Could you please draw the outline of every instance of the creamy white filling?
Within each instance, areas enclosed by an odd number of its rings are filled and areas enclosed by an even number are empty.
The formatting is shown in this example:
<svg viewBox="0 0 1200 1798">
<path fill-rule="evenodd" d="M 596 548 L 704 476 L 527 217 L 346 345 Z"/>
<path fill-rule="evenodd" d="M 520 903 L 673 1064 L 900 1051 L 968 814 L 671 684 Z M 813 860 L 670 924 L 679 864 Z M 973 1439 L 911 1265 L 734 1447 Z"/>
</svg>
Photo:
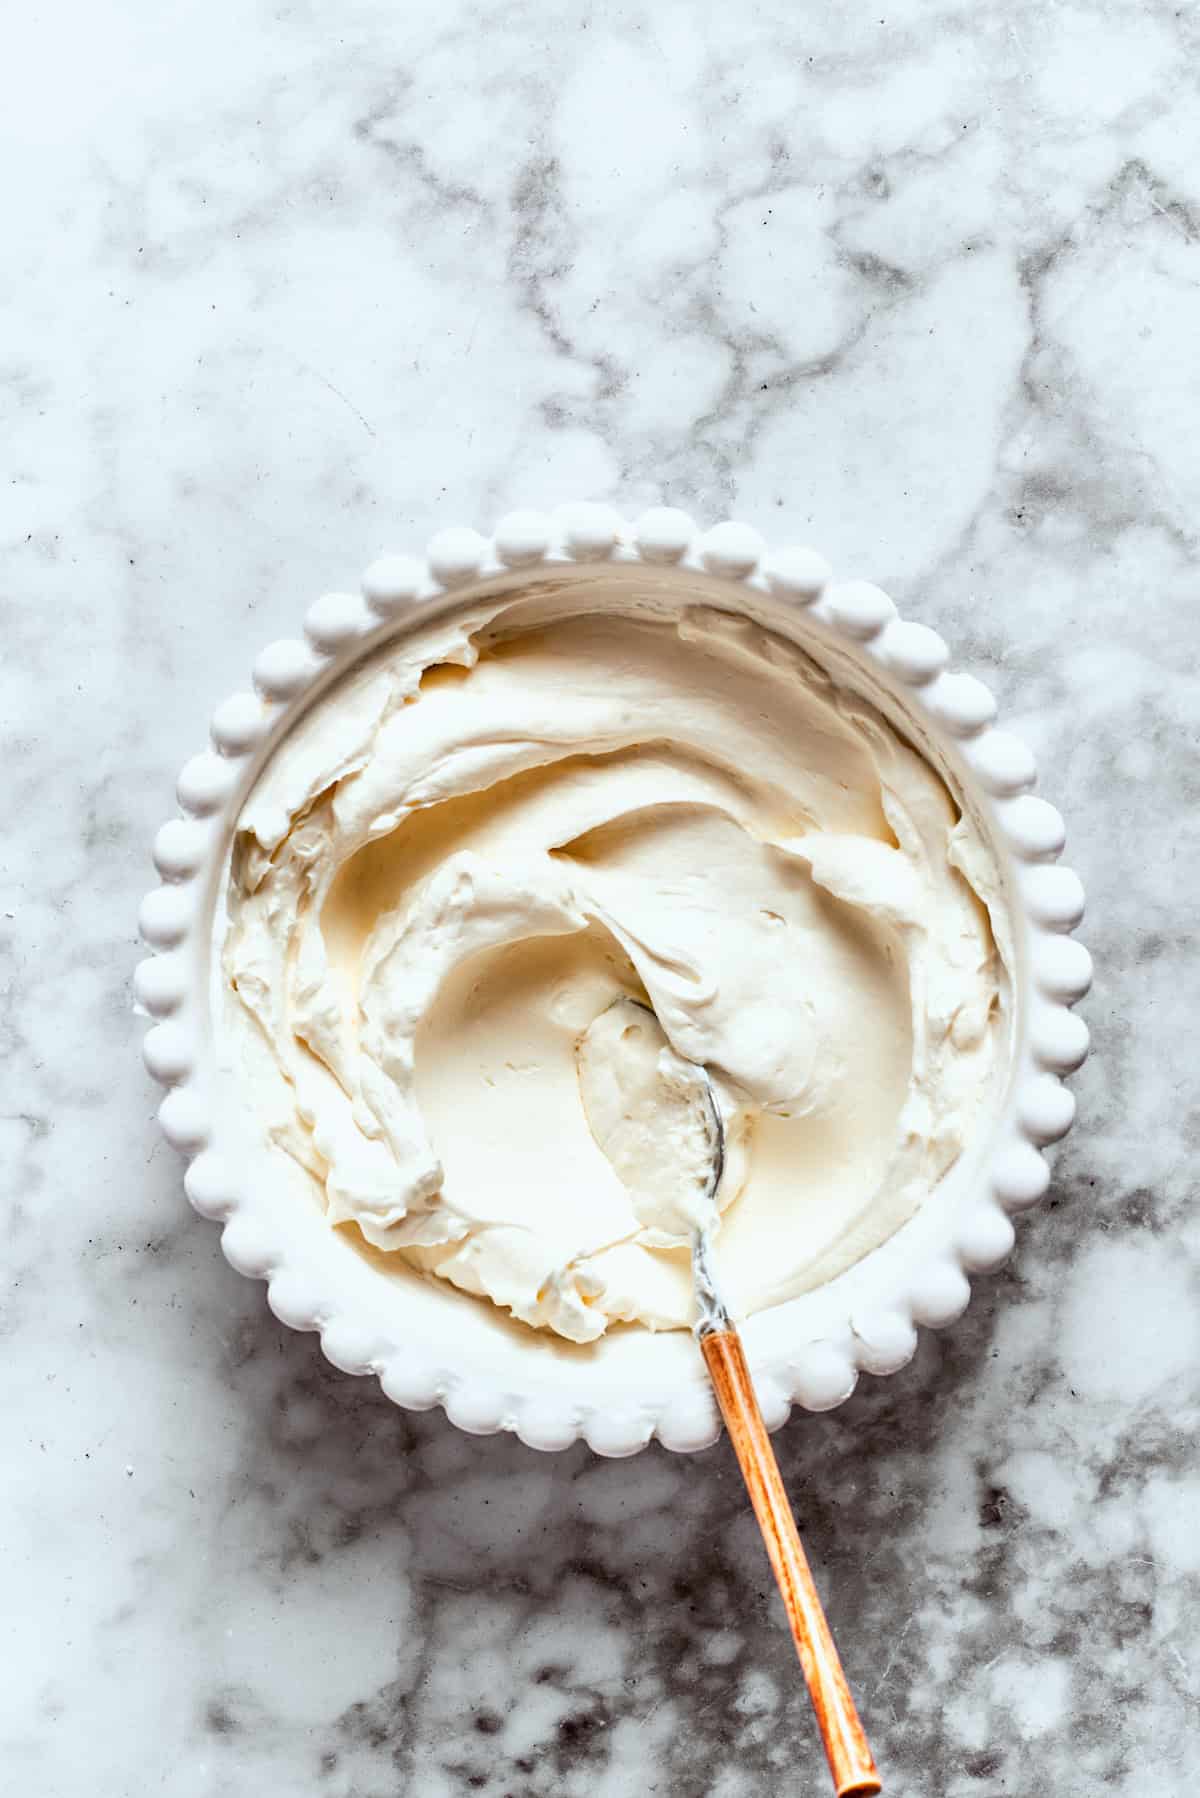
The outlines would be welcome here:
<svg viewBox="0 0 1200 1798">
<path fill-rule="evenodd" d="M 590 1131 L 627 1190 L 645 1242 L 657 1247 L 690 1246 L 698 1235 L 711 1235 L 717 1224 L 719 1207 L 728 1204 L 745 1182 L 746 1111 L 728 1091 L 720 1092 L 696 1065 L 682 1061 L 672 1048 L 654 1013 L 635 1000 L 619 999 L 593 1020 L 579 1042 L 578 1061 L 580 1095 Z"/>
<path fill-rule="evenodd" d="M 995 908 L 999 882 L 990 853 L 935 772 L 873 707 L 788 644 L 742 619 L 701 607 L 655 623 L 611 609 L 552 618 L 495 599 L 472 614 L 417 634 L 320 704 L 274 755 L 240 820 L 228 889 L 224 963 L 242 1072 L 268 1135 L 311 1173 L 331 1222 L 376 1250 L 581 1342 L 619 1321 L 678 1328 L 692 1319 L 687 1171 L 700 1150 L 686 1096 L 670 1093 L 611 1008 L 624 997 L 650 1004 L 675 1052 L 711 1071 L 730 1145 L 718 1254 L 735 1307 L 753 1311 L 828 1280 L 900 1227 L 951 1165 L 996 1091 L 1006 1058 L 1005 973 L 982 896 Z"/>
</svg>

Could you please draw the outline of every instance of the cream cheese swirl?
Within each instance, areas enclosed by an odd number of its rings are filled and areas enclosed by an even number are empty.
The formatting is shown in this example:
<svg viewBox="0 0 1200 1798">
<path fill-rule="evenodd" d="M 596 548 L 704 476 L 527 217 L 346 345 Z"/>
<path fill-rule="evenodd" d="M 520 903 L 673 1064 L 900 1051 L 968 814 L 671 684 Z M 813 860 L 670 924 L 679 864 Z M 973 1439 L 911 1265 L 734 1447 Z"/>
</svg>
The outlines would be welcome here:
<svg viewBox="0 0 1200 1798">
<path fill-rule="evenodd" d="M 224 959 L 231 1028 L 264 1130 L 310 1174 L 329 1220 L 377 1257 L 487 1298 L 527 1324 L 587 1342 L 618 1321 L 658 1328 L 686 1326 L 693 1313 L 686 1223 L 671 1192 L 672 1131 L 604 1016 L 623 995 L 650 1004 L 677 1053 L 710 1069 L 730 1144 L 720 1242 L 722 1273 L 739 1310 L 759 1309 L 830 1279 L 900 1227 L 957 1158 L 1005 1070 L 1007 1024 L 996 867 L 939 775 L 872 705 L 790 644 L 743 619 L 701 606 L 654 620 L 607 610 L 557 616 L 497 601 L 415 635 L 330 695 L 277 750 L 240 818 L 228 885 Z"/>
</svg>

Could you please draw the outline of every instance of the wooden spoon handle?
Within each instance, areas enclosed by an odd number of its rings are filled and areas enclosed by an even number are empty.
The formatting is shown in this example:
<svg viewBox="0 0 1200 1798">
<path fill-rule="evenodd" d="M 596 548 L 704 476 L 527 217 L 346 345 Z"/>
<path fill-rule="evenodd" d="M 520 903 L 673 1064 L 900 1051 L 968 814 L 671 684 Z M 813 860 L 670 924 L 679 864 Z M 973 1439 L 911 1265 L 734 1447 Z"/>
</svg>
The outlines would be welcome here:
<svg viewBox="0 0 1200 1798">
<path fill-rule="evenodd" d="M 764 1540 L 785 1609 L 823 1741 L 838 1798 L 880 1793 L 882 1786 L 813 1579 L 754 1390 L 739 1335 L 731 1327 L 700 1336 L 700 1345 Z"/>
</svg>

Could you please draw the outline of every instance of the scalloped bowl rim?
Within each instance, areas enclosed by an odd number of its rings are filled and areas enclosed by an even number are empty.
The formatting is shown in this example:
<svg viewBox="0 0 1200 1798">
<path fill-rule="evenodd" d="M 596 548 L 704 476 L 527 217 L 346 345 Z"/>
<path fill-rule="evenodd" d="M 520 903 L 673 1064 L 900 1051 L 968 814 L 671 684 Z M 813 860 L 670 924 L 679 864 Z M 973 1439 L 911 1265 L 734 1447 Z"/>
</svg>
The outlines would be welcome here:
<svg viewBox="0 0 1200 1798">
<path fill-rule="evenodd" d="M 501 591 L 556 577 L 658 576 L 785 629 L 800 644 L 848 658 L 881 689 L 982 818 L 1002 856 L 1017 947 L 1017 1027 L 1006 1097 L 993 1124 L 899 1231 L 829 1285 L 748 1319 L 742 1328 L 763 1410 L 772 1428 L 797 1404 L 822 1411 L 848 1398 L 861 1370 L 886 1375 L 912 1358 L 918 1326 L 941 1327 L 960 1315 L 970 1298 L 969 1276 L 999 1267 L 1013 1246 L 1012 1216 L 1040 1200 L 1050 1179 L 1043 1151 L 1071 1127 L 1075 1102 L 1062 1081 L 1087 1055 L 1087 1029 L 1071 1008 L 1090 986 L 1091 959 L 1071 934 L 1083 914 L 1079 877 L 1059 863 L 1066 828 L 1054 808 L 1032 794 L 1037 769 L 1024 743 L 994 725 L 995 703 L 980 681 L 949 671 L 946 644 L 928 626 L 902 621 L 888 596 L 867 581 L 834 582 L 827 563 L 807 547 L 770 551 L 752 527 L 728 521 L 702 532 L 684 512 L 658 506 L 629 525 L 610 506 L 584 504 L 508 515 L 489 538 L 469 529 L 438 532 L 423 557 L 387 556 L 366 569 L 359 594 L 325 594 L 307 612 L 304 637 L 270 644 L 255 662 L 253 689 L 230 696 L 212 715 L 211 746 L 184 766 L 177 788 L 180 812 L 159 830 L 153 854 L 161 883 L 144 898 L 138 925 L 152 953 L 135 971 L 135 1007 L 153 1021 L 144 1041 L 145 1066 L 168 1090 L 158 1112 L 164 1134 L 189 1160 L 184 1186 L 195 1209 L 223 1224 L 222 1247 L 235 1269 L 267 1281 L 270 1306 L 286 1325 L 319 1333 L 326 1357 L 347 1372 L 376 1374 L 389 1398 L 411 1409 L 442 1405 L 453 1424 L 479 1434 L 509 1428 L 534 1448 L 559 1448 L 581 1437 L 603 1455 L 633 1454 L 655 1436 L 669 1449 L 696 1450 L 715 1440 L 720 1424 L 701 1358 L 686 1333 L 627 1332 L 607 1365 L 546 1349 L 516 1324 L 488 1339 L 487 1326 L 462 1324 L 464 1312 L 492 1312 L 447 1290 L 396 1304 L 395 1293 L 297 1194 L 223 1103 L 211 1034 L 213 912 L 241 804 L 280 740 L 358 662 L 414 623 L 491 586 Z M 653 1373 L 638 1342 L 659 1344 Z"/>
</svg>

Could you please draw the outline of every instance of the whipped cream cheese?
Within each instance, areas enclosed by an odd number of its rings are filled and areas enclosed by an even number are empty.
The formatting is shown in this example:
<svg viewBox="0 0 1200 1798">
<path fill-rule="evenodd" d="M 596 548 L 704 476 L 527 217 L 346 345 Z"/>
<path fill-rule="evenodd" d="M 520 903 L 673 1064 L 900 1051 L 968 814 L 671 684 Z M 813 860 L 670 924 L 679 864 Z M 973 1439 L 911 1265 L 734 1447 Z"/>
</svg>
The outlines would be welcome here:
<svg viewBox="0 0 1200 1798">
<path fill-rule="evenodd" d="M 790 643 L 741 617 L 697 604 L 665 617 L 592 585 L 587 600 L 490 599 L 413 633 L 330 693 L 276 750 L 239 819 L 227 886 L 223 962 L 231 1052 L 267 1137 L 307 1170 L 327 1217 L 382 1268 L 418 1269 L 581 1343 L 619 1321 L 657 1329 L 687 1326 L 694 1315 L 689 1243 L 702 1159 L 693 1095 L 663 1087 L 657 1026 L 678 1055 L 708 1068 L 727 1135 L 718 1247 L 722 1283 L 736 1311 L 764 1308 L 831 1279 L 895 1231 L 929 1195 L 996 1098 L 1007 1061 L 1009 1028 L 1000 881 L 990 850 L 936 772 L 869 701 Z M 652 1007 L 643 1041 L 627 999 Z"/>
</svg>

